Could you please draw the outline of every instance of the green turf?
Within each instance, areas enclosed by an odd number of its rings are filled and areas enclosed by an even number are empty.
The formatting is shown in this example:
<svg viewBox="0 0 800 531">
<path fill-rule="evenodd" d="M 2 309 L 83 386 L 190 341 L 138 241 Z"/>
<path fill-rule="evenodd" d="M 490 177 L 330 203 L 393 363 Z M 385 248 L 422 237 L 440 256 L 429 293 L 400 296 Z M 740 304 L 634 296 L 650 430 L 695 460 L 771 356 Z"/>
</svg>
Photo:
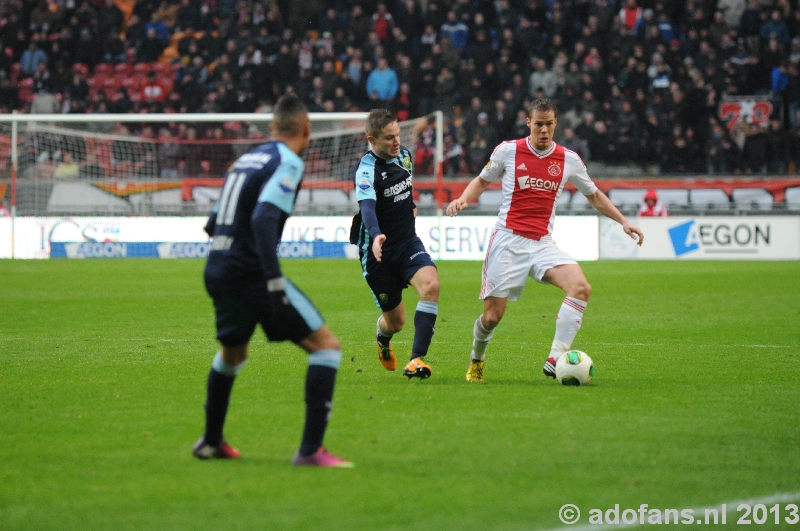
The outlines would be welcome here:
<svg viewBox="0 0 800 531">
<path fill-rule="evenodd" d="M 567 502 L 580 506 L 586 520 L 589 509 L 619 507 L 694 508 L 800 490 L 800 262 L 598 262 L 582 264 L 594 289 L 583 327 L 573 346 L 592 355 L 598 371 L 590 387 L 564 388 L 541 374 L 562 295 L 559 290 L 530 281 L 522 300 L 511 304 L 488 349 L 485 385 L 464 382 L 473 323 L 479 312 L 480 263 L 439 263 L 442 287 L 439 319 L 429 361 L 435 372 L 429 381 L 410 381 L 379 366 L 373 343 L 376 309 L 355 261 L 286 261 L 283 269 L 314 300 L 343 344 L 344 354 L 326 446 L 357 463 L 354 470 L 293 469 L 289 464 L 302 430 L 304 355 L 292 344 L 268 345 L 259 335 L 252 345 L 251 360 L 236 382 L 225 435 L 244 455 L 236 462 L 200 462 L 191 457 L 190 449 L 202 430 L 206 375 L 215 350 L 212 307 L 202 287 L 202 260 L 0 261 L 0 530 L 127 529 L 546 529 L 560 526 L 557 509 Z M 401 359 L 406 359 L 414 333 L 408 328 L 393 340 Z M 417 299 L 407 290 L 409 322 Z M 785 523 L 771 528 L 798 529 Z"/>
</svg>

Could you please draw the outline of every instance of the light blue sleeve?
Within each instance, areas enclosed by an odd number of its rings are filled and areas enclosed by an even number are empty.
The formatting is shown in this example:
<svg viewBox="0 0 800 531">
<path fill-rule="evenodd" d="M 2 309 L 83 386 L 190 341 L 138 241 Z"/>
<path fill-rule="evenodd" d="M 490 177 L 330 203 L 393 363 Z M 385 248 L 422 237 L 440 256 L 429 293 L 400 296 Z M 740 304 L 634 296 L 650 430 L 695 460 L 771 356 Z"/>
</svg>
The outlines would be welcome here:
<svg viewBox="0 0 800 531">
<path fill-rule="evenodd" d="M 263 188 L 257 202 L 269 202 L 288 214 L 292 213 L 296 196 L 304 170 L 304 163 L 302 159 L 283 144 L 277 144 L 281 162 L 270 179 Z"/>
<path fill-rule="evenodd" d="M 370 154 L 366 154 L 361 160 L 355 174 L 356 196 L 357 201 L 368 199 L 376 200 L 377 198 L 374 186 L 375 158 Z"/>
</svg>

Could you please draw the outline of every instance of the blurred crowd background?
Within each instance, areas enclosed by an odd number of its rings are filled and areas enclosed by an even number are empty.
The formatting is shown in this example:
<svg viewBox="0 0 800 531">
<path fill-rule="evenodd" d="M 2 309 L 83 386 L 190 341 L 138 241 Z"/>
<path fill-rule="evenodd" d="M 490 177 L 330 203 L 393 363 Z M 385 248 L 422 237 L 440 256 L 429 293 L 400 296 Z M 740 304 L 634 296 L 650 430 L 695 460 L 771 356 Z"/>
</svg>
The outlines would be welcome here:
<svg viewBox="0 0 800 531">
<path fill-rule="evenodd" d="M 800 162 L 800 10 L 797 0 L 408 0 L 367 1 L 213 0 L 3 0 L 0 4 L 0 112 L 53 113 L 189 113 L 268 112 L 280 94 L 297 92 L 313 112 L 350 112 L 386 106 L 404 121 L 440 110 L 445 114 L 446 177 L 476 175 L 498 142 L 528 135 L 524 109 L 534 98 L 556 99 L 560 117 L 555 140 L 578 153 L 601 174 L 605 167 L 614 175 L 734 174 L 776 175 L 797 173 Z M 193 129 L 142 131 L 129 124 L 130 134 L 166 135 L 182 141 Z M 240 133 L 219 127 L 202 134 L 222 138 Z"/>
</svg>

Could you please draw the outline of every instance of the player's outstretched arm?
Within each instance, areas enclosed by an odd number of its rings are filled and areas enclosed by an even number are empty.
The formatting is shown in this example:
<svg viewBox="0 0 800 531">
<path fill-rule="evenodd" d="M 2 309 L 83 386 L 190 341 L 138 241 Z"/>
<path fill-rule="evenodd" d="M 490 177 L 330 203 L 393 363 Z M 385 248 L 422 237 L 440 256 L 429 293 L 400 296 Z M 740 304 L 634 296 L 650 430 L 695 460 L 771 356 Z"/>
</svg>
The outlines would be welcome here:
<svg viewBox="0 0 800 531">
<path fill-rule="evenodd" d="M 620 223 L 625 233 L 635 240 L 640 247 L 642 245 L 644 237 L 643 233 L 638 227 L 633 225 L 617 208 L 603 192 L 598 189 L 593 195 L 586 196 L 587 200 L 597 211 L 615 221 Z"/>
<path fill-rule="evenodd" d="M 467 207 L 469 203 L 476 200 L 488 187 L 490 183 L 479 176 L 471 181 L 458 199 L 452 201 L 447 207 L 446 212 L 449 216 L 454 216 Z"/>
</svg>

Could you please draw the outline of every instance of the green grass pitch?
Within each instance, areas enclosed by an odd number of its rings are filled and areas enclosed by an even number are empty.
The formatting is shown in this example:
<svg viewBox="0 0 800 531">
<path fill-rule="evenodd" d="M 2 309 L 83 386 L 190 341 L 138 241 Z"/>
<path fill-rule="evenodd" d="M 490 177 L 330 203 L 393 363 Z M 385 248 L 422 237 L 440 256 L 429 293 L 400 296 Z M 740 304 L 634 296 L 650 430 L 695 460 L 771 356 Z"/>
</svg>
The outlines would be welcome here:
<svg viewBox="0 0 800 531">
<path fill-rule="evenodd" d="M 581 507 L 585 526 L 590 508 L 692 508 L 800 491 L 800 262 L 595 262 L 582 264 L 594 289 L 575 347 L 592 355 L 598 371 L 591 386 L 565 388 L 541 375 L 562 293 L 530 281 L 521 300 L 511 304 L 487 352 L 485 385 L 465 382 L 472 324 L 479 313 L 480 262 L 440 262 L 441 305 L 429 361 L 434 371 L 432 379 L 413 382 L 381 368 L 372 342 L 377 311 L 355 260 L 284 261 L 284 271 L 313 299 L 344 346 L 344 354 L 325 446 L 356 463 L 354 470 L 295 469 L 289 464 L 302 432 L 305 355 L 292 344 L 267 344 L 259 332 L 251 345 L 251 360 L 236 382 L 225 435 L 244 455 L 238 462 L 199 462 L 189 449 L 202 432 L 206 377 L 215 349 L 212 307 L 202 285 L 202 260 L 0 261 L 0 530 L 406 529 L 548 529 L 561 527 L 557 510 L 567 502 Z M 406 291 L 409 327 L 394 339 L 401 364 L 412 346 L 414 289 Z M 768 528 L 800 529 L 785 522 Z M 710 526 L 680 525 L 681 530 Z"/>
</svg>

